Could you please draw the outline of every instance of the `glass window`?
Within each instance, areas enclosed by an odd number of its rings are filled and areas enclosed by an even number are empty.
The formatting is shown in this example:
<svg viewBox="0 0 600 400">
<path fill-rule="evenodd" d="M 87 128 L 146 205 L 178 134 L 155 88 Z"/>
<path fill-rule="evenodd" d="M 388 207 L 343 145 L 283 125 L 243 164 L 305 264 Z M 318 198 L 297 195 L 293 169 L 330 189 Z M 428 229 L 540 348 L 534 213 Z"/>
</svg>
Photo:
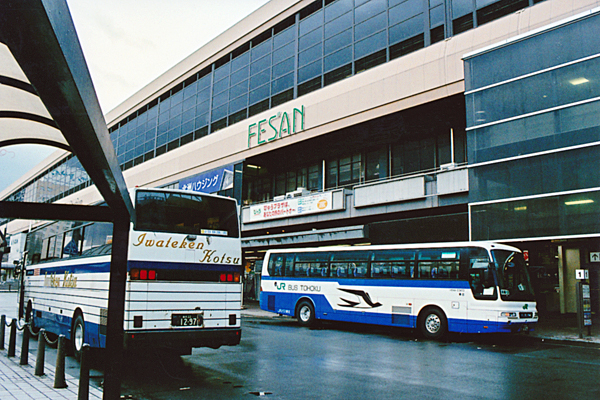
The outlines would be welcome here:
<svg viewBox="0 0 600 400">
<path fill-rule="evenodd" d="M 217 94 L 222 92 L 228 88 L 229 86 L 229 79 L 227 78 L 217 82 L 213 85 L 213 94 Z"/>
<path fill-rule="evenodd" d="M 304 51 L 299 53 L 299 65 L 302 66 L 314 61 L 322 57 L 322 46 L 323 45 L 319 44 L 317 45 L 312 47 Z"/>
<path fill-rule="evenodd" d="M 229 97 L 229 95 L 227 91 L 225 91 L 213 97 L 213 101 L 212 105 L 213 109 L 218 107 L 224 104 L 228 101 Z"/>
<path fill-rule="evenodd" d="M 424 31 L 423 20 L 423 14 L 419 15 L 389 28 L 389 37 L 390 43 L 400 42 L 409 38 L 416 36 Z"/>
<path fill-rule="evenodd" d="M 209 88 L 211 81 L 211 76 L 210 74 L 201 78 L 197 81 L 198 91 Z"/>
<path fill-rule="evenodd" d="M 298 81 L 301 82 L 305 81 L 314 77 L 322 74 L 322 60 L 317 60 L 319 61 L 314 62 L 299 69 L 298 76 Z"/>
<path fill-rule="evenodd" d="M 202 103 L 197 105 L 196 108 L 196 114 L 202 114 L 209 111 L 209 103 L 210 102 L 206 101 Z"/>
<path fill-rule="evenodd" d="M 600 102 L 594 102 L 545 113 L 469 131 L 469 152 L 468 159 L 475 163 L 488 161 L 559 148 L 600 141 L 600 121 L 597 117 L 600 113 Z M 506 135 L 507 131 L 515 134 Z"/>
<path fill-rule="evenodd" d="M 199 115 L 195 118 L 195 128 L 197 129 L 206 126 L 208 123 L 208 113 L 203 114 Z"/>
<path fill-rule="evenodd" d="M 250 80 L 250 89 L 252 89 L 260 86 L 265 84 L 271 80 L 271 73 L 270 69 L 268 69 L 263 71 L 258 74 L 251 77 Z"/>
<path fill-rule="evenodd" d="M 213 108 L 211 115 L 211 121 L 215 121 L 224 117 L 227 116 L 228 112 L 228 105 L 227 103 L 222 106 L 217 108 Z"/>
<path fill-rule="evenodd" d="M 353 0 L 339 0 L 330 4 L 325 7 L 325 20 L 326 22 L 330 21 L 351 10 L 353 6 Z"/>
<path fill-rule="evenodd" d="M 187 98 L 183 103 L 183 109 L 184 111 L 194 107 L 196 104 L 196 97 L 194 94 L 194 96 Z"/>
<path fill-rule="evenodd" d="M 348 13 L 339 18 L 334 20 L 330 22 L 325 25 L 325 36 L 326 38 L 334 35 L 342 31 L 351 27 L 352 25 L 352 13 Z"/>
<path fill-rule="evenodd" d="M 384 250 L 375 252 L 374 256 L 374 260 L 372 264 L 372 270 L 375 267 L 380 267 L 382 272 L 386 273 L 385 277 L 398 278 L 415 278 L 415 250 Z"/>
<path fill-rule="evenodd" d="M 252 62 L 250 69 L 251 75 L 255 75 L 257 73 L 271 66 L 271 57 L 270 55 L 257 60 Z"/>
<path fill-rule="evenodd" d="M 254 90 L 250 91 L 249 103 L 252 104 L 259 101 L 269 97 L 270 95 L 270 85 L 267 84 Z"/>
<path fill-rule="evenodd" d="M 82 255 L 88 255 L 92 250 L 102 246 L 108 245 L 112 244 L 113 232 L 113 227 L 111 223 L 95 223 L 84 228 L 83 240 Z"/>
<path fill-rule="evenodd" d="M 192 194 L 158 192 L 154 191 L 138 190 L 136 196 L 136 212 L 137 218 L 135 230 L 140 230 L 189 234 L 211 234 L 232 237 L 239 237 L 236 202 L 229 200 Z"/>
<path fill-rule="evenodd" d="M 371 0 L 360 6 L 357 5 L 355 9 L 355 23 L 359 23 L 364 21 L 386 10 L 387 6 L 387 0 Z"/>
<path fill-rule="evenodd" d="M 293 57 L 288 59 L 287 60 L 273 66 L 273 79 L 277 78 L 289 72 L 293 71 L 294 67 L 295 60 Z"/>
<path fill-rule="evenodd" d="M 382 13 L 362 23 L 355 26 L 355 41 L 358 41 L 370 35 L 375 32 L 379 31 L 386 28 L 386 13 Z"/>
<path fill-rule="evenodd" d="M 383 31 L 359 42 L 355 42 L 355 58 L 360 58 L 366 55 L 376 51 L 386 46 L 386 33 L 387 32 Z"/>
<path fill-rule="evenodd" d="M 352 57 L 352 49 L 350 46 L 329 55 L 324 58 L 324 69 L 326 72 L 333 69 L 345 64 L 351 61 Z"/>
<path fill-rule="evenodd" d="M 404 21 L 422 13 L 423 13 L 423 4 L 422 0 L 408 0 L 389 10 L 389 22 L 390 26 L 400 22 Z M 466 0 L 470 2 L 473 0 Z"/>
<path fill-rule="evenodd" d="M 210 98 L 210 89 L 207 89 L 200 91 L 197 96 L 197 103 L 199 104 L 209 100 Z"/>
<path fill-rule="evenodd" d="M 294 75 L 295 74 L 291 73 L 289 74 L 284 76 L 280 78 L 273 80 L 271 86 L 271 92 L 274 94 L 286 89 L 287 89 L 293 86 L 294 80 Z"/>
<path fill-rule="evenodd" d="M 598 53 L 597 44 L 597 39 L 600 35 L 600 16 L 596 15 L 573 24 L 569 24 L 498 49 L 482 54 L 470 59 L 465 60 L 465 84 L 468 91 L 544 69 L 589 56 Z M 571 44 L 578 43 L 577 47 Z"/>
<path fill-rule="evenodd" d="M 231 61 L 231 71 L 235 71 L 243 67 L 248 65 L 250 58 L 250 52 L 248 51 L 243 54 L 237 57 Z"/>
<path fill-rule="evenodd" d="M 248 97 L 247 95 L 243 95 L 233 100 L 232 99 L 229 105 L 229 111 L 231 112 L 235 112 L 247 107 L 248 103 Z"/>
<path fill-rule="evenodd" d="M 244 67 L 237 71 L 233 73 L 232 74 L 230 80 L 230 85 L 232 86 L 248 78 L 249 70 L 249 66 L 244 66 Z"/>
<path fill-rule="evenodd" d="M 264 56 L 270 52 L 272 43 L 271 39 L 269 39 L 265 41 L 252 48 L 251 52 L 252 56 L 252 60 L 255 60 Z"/>
<path fill-rule="evenodd" d="M 322 29 L 318 29 L 302 37 L 300 37 L 299 42 L 299 51 L 303 50 L 322 41 L 323 39 L 323 34 Z"/>
<path fill-rule="evenodd" d="M 82 239 L 82 230 L 80 229 L 70 231 L 66 232 L 63 242 L 64 246 L 62 250 L 62 258 L 77 256 L 81 254 Z"/>
<path fill-rule="evenodd" d="M 278 49 L 274 51 L 273 52 L 273 63 L 277 63 L 290 57 L 294 55 L 295 53 L 295 43 L 291 43 Z"/>
<path fill-rule="evenodd" d="M 248 84 L 249 84 L 248 80 L 246 80 L 232 87 L 229 91 L 230 96 L 228 97 L 232 99 L 242 95 L 248 93 Z"/>
<path fill-rule="evenodd" d="M 296 26 L 294 25 L 273 37 L 273 46 L 274 48 L 278 48 L 288 43 L 293 41 L 294 38 L 295 40 L 296 34 Z"/>
<path fill-rule="evenodd" d="M 214 70 L 214 81 L 218 81 L 225 78 L 229 75 L 230 71 L 230 63 L 228 63 Z"/>
<path fill-rule="evenodd" d="M 430 15 L 430 28 L 433 28 L 437 26 L 442 25 L 444 24 L 445 16 L 445 10 L 443 5 L 441 5 L 434 8 L 429 11 Z"/>
<path fill-rule="evenodd" d="M 433 249 L 429 250 L 420 250 L 418 267 L 419 273 L 419 278 L 434 279 L 458 279 L 459 275 L 460 253 L 460 249 Z"/>
<path fill-rule="evenodd" d="M 321 10 L 304 19 L 300 23 L 299 28 L 299 32 L 301 36 L 323 25 L 323 10 Z"/>
<path fill-rule="evenodd" d="M 325 40 L 324 45 L 324 50 L 325 54 L 327 54 L 344 47 L 352 43 L 352 31 L 353 30 L 349 29 L 337 35 Z"/>
</svg>

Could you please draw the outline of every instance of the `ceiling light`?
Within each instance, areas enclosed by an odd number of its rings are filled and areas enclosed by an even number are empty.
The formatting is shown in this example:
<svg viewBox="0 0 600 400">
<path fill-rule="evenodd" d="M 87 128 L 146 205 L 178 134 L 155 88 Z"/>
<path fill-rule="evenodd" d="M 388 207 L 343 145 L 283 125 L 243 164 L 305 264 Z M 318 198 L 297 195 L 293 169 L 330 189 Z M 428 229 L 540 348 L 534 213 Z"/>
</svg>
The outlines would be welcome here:
<svg viewBox="0 0 600 400">
<path fill-rule="evenodd" d="M 527 210 L 527 206 L 517 206 L 519 207 L 514 207 L 514 211 L 523 211 Z"/>
<path fill-rule="evenodd" d="M 583 200 L 579 200 L 569 201 L 565 202 L 565 205 L 577 205 L 594 203 L 594 200 L 590 199 L 581 199 Z"/>
<path fill-rule="evenodd" d="M 583 77 L 579 77 L 581 78 L 577 78 L 570 80 L 569 79 L 569 83 L 575 86 L 589 82 L 589 80 Z"/>
</svg>

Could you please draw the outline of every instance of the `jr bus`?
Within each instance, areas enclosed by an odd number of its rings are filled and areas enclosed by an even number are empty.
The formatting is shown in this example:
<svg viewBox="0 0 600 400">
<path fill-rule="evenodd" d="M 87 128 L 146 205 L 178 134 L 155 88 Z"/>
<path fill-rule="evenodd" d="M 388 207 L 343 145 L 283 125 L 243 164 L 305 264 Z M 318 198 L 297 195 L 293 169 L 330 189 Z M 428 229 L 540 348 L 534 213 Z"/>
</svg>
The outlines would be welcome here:
<svg viewBox="0 0 600 400">
<path fill-rule="evenodd" d="M 261 309 L 282 315 L 296 317 L 301 325 L 309 325 L 320 319 L 416 328 L 427 338 L 438 339 L 448 332 L 471 333 L 496 332 L 528 332 L 538 320 L 534 295 L 522 253 L 516 248 L 496 243 L 457 242 L 451 243 L 314 248 L 267 251 L 263 264 L 260 303 Z"/>
<path fill-rule="evenodd" d="M 234 199 L 188 191 L 138 188 L 131 191 L 136 212 L 136 224 L 130 226 L 127 268 L 124 326 L 124 344 L 126 349 L 148 346 L 167 349 L 180 355 L 190 354 L 193 347 L 219 347 L 223 345 L 238 345 L 241 335 L 240 314 L 242 297 L 241 272 L 241 246 L 237 203 Z M 25 307 L 25 316 L 33 329 L 44 328 L 52 337 L 63 333 L 70 342 L 75 356 L 79 359 L 83 343 L 102 349 L 106 342 L 110 267 L 113 229 L 111 223 L 89 223 L 60 221 L 47 224 L 32 231 L 28 236 L 26 248 L 26 266 L 21 307 Z"/>
</svg>

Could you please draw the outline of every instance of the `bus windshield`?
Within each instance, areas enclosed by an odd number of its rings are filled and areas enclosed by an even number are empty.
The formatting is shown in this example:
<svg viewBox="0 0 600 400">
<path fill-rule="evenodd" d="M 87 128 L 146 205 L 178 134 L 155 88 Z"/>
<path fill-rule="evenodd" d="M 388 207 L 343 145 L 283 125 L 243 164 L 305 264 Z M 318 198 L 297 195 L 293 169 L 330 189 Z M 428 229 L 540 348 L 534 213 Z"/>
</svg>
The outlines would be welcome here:
<svg viewBox="0 0 600 400">
<path fill-rule="evenodd" d="M 239 237 L 236 202 L 228 199 L 184 193 L 138 190 L 136 197 L 136 211 L 137 217 L 136 230 L 140 230 L 179 233 L 225 236 L 230 237 Z"/>
<path fill-rule="evenodd" d="M 524 259 L 521 253 L 514 252 L 507 250 L 492 250 L 492 254 L 494 266 L 502 300 L 507 301 L 534 301 L 534 295 L 525 263 Z"/>
</svg>

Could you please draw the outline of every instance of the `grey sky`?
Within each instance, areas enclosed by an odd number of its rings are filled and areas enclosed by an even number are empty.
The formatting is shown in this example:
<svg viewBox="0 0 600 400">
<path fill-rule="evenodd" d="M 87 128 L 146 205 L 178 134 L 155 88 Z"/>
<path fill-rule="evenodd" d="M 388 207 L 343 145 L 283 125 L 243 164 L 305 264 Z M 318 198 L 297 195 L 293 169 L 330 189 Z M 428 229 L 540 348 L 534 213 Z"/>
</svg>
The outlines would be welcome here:
<svg viewBox="0 0 600 400">
<path fill-rule="evenodd" d="M 105 114 L 170 68 L 246 16 L 269 1 L 266 0 L 116 0 L 67 0 L 88 65 L 102 109 Z M 0 147 L 0 192 L 53 152 L 54 148 L 35 145 Z"/>
</svg>

